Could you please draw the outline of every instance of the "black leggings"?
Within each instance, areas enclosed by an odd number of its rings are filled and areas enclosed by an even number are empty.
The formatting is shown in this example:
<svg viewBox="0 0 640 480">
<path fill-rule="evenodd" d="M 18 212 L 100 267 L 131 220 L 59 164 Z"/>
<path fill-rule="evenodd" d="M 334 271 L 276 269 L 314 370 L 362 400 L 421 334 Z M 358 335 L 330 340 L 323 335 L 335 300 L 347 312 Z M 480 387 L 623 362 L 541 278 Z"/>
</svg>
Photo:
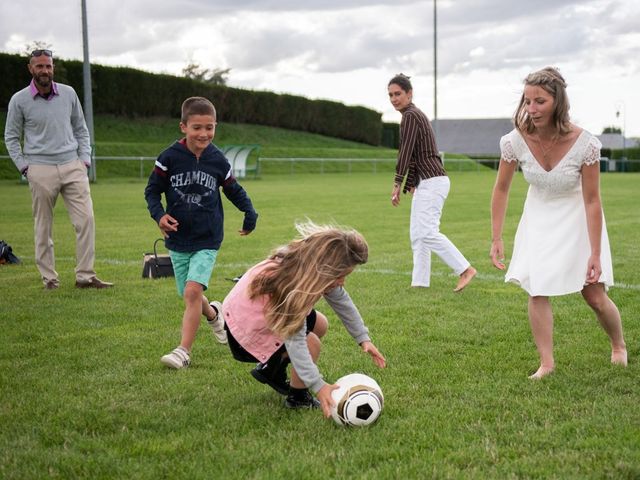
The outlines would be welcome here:
<svg viewBox="0 0 640 480">
<path fill-rule="evenodd" d="M 254 356 L 243 348 L 231 333 L 225 321 L 224 327 L 227 333 L 228 345 L 234 358 L 235 359 L 242 362 L 255 363 L 260 361 L 254 357 Z M 315 326 L 317 314 L 314 308 L 306 318 L 306 333 L 308 334 L 312 332 Z M 281 346 L 273 355 L 279 359 L 286 350 L 284 342 Z"/>
</svg>

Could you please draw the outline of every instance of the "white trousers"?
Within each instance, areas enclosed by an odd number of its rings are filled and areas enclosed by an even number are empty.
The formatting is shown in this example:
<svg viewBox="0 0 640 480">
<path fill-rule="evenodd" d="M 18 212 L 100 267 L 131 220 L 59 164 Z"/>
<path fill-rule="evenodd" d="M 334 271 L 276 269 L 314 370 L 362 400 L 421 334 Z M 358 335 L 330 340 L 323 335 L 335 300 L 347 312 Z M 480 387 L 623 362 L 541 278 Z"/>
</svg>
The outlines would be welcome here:
<svg viewBox="0 0 640 480">
<path fill-rule="evenodd" d="M 440 221 L 444 204 L 450 189 L 450 179 L 446 176 L 440 176 L 425 180 L 421 180 L 413 195 L 410 222 L 410 237 L 413 253 L 413 261 L 412 286 L 421 287 L 429 287 L 430 283 L 431 263 L 431 251 L 435 253 L 459 276 L 471 265 L 450 240 L 439 231 Z"/>
</svg>

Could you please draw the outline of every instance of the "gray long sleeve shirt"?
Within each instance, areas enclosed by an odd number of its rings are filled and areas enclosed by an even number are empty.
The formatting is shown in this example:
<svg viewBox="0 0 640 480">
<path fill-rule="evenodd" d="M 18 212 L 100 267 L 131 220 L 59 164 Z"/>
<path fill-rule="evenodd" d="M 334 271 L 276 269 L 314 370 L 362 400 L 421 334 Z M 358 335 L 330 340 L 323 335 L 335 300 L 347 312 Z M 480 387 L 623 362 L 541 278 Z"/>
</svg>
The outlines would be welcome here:
<svg viewBox="0 0 640 480">
<path fill-rule="evenodd" d="M 289 356 L 292 364 L 300 378 L 308 388 L 310 388 L 316 393 L 326 384 L 312 358 L 306 343 L 306 326 L 284 341 Z M 343 287 L 337 287 L 324 295 L 325 300 L 338 316 L 351 336 L 359 344 L 365 341 L 370 341 L 368 331 L 358 310 L 349 295 Z"/>
<path fill-rule="evenodd" d="M 79 99 L 73 88 L 64 84 L 54 83 L 54 92 L 47 100 L 39 95 L 32 84 L 14 94 L 9 102 L 5 130 L 5 142 L 8 152 L 19 171 L 23 172 L 30 164 L 57 165 L 80 159 L 87 165 L 91 165 L 91 153 L 90 138 Z M 20 146 L 22 138 L 24 145 Z"/>
</svg>

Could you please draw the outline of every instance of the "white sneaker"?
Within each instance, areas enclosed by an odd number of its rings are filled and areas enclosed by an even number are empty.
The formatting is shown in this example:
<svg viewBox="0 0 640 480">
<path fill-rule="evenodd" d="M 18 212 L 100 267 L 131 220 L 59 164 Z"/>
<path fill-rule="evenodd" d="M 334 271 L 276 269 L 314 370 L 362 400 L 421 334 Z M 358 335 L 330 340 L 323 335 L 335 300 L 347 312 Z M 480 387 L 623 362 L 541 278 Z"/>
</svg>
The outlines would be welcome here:
<svg viewBox="0 0 640 480">
<path fill-rule="evenodd" d="M 170 353 L 165 355 L 161 358 L 161 363 L 168 367 L 176 369 L 186 368 L 191 364 L 190 356 L 189 352 L 185 349 L 183 347 L 179 346 Z"/>
<path fill-rule="evenodd" d="M 217 341 L 222 344 L 227 344 L 227 334 L 224 327 L 224 321 L 222 317 L 222 307 L 221 303 L 217 301 L 212 301 L 214 302 L 210 302 L 210 306 L 217 312 L 215 319 L 211 320 L 207 319 L 207 323 L 211 326 L 214 335 Z"/>
</svg>

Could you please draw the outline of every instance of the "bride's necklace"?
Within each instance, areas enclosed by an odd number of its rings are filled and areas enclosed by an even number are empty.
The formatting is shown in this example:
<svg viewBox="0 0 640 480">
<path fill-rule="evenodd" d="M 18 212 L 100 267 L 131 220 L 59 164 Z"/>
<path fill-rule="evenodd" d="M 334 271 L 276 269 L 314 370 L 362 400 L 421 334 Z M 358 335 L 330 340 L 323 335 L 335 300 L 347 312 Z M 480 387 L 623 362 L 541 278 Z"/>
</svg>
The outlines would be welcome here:
<svg viewBox="0 0 640 480">
<path fill-rule="evenodd" d="M 542 153 L 543 158 L 546 162 L 548 159 L 548 155 L 555 145 L 558 139 L 558 134 L 554 134 L 551 142 L 547 148 L 545 148 L 543 143 L 538 133 L 536 133 L 536 135 L 535 139 Z"/>
</svg>

